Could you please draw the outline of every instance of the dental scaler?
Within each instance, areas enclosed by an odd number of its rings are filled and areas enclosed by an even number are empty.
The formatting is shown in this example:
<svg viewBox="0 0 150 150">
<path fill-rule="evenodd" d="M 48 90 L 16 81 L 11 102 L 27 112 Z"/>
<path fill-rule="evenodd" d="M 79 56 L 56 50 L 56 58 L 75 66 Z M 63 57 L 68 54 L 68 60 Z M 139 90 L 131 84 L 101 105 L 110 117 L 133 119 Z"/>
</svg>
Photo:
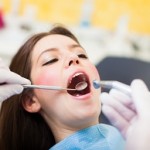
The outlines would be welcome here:
<svg viewBox="0 0 150 150">
<path fill-rule="evenodd" d="M 94 88 L 97 89 L 101 87 L 109 89 L 112 89 L 113 88 L 118 90 L 130 96 L 131 96 L 131 90 L 130 86 L 125 84 L 118 81 L 102 81 L 94 80 L 93 83 Z"/>
</svg>

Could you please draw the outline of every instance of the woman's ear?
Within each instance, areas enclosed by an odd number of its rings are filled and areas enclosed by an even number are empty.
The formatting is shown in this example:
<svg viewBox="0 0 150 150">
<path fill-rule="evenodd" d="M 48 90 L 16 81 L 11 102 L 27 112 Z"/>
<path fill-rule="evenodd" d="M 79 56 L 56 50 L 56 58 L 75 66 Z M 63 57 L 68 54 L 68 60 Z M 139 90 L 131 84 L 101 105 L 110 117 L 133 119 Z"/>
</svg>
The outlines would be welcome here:
<svg viewBox="0 0 150 150">
<path fill-rule="evenodd" d="M 41 108 L 41 106 L 37 98 L 34 94 L 31 93 L 33 92 L 29 93 L 29 92 L 24 95 L 23 103 L 22 103 L 24 108 L 27 112 L 34 113 L 39 112 Z"/>
</svg>

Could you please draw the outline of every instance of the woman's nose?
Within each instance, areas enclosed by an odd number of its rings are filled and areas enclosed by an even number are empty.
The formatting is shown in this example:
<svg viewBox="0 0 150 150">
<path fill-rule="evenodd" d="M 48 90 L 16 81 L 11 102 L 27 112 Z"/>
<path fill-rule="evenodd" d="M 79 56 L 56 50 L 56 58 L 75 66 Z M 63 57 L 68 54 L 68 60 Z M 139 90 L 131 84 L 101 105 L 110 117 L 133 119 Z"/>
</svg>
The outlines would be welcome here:
<svg viewBox="0 0 150 150">
<path fill-rule="evenodd" d="M 72 65 L 76 65 L 79 64 L 79 57 L 76 55 L 71 55 L 66 63 L 66 67 L 68 67 Z"/>
</svg>

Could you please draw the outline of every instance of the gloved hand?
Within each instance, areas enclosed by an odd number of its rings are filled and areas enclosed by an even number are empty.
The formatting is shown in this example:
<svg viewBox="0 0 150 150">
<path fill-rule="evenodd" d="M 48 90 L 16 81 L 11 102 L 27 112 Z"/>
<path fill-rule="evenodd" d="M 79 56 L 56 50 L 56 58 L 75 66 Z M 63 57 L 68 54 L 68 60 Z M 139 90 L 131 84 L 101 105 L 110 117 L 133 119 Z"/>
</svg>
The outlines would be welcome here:
<svg viewBox="0 0 150 150">
<path fill-rule="evenodd" d="M 131 84 L 131 89 L 132 93 L 131 97 L 128 96 L 116 90 L 111 90 L 109 94 L 105 93 L 101 94 L 101 99 L 103 104 L 102 109 L 103 113 L 107 116 L 111 123 L 118 128 L 127 141 L 126 145 L 126 149 L 129 150 L 134 150 L 132 149 L 141 150 L 149 150 L 150 148 L 150 141 L 149 143 L 150 136 L 150 132 L 149 128 L 150 124 L 150 93 L 147 88 L 143 81 L 139 80 L 134 80 Z"/>
<path fill-rule="evenodd" d="M 32 83 L 28 80 L 22 77 L 15 73 L 10 71 L 8 67 L 4 64 L 2 60 L 0 58 L 0 102 L 1 102 L 13 95 L 21 93 L 23 90 L 23 86 L 20 84 L 30 84 Z"/>
</svg>

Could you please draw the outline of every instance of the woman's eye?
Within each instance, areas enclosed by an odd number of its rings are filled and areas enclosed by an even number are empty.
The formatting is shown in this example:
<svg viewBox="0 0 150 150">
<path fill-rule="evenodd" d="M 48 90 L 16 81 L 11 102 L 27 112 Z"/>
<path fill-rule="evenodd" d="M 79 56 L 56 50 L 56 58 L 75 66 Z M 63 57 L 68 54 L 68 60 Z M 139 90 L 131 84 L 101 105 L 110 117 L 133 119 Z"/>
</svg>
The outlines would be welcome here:
<svg viewBox="0 0 150 150">
<path fill-rule="evenodd" d="M 79 54 L 78 57 L 81 58 L 87 59 L 88 58 L 87 55 L 83 54 Z"/>
<path fill-rule="evenodd" d="M 57 62 L 58 60 L 59 59 L 56 58 L 52 59 L 48 61 L 41 66 L 43 66 Z"/>
</svg>

